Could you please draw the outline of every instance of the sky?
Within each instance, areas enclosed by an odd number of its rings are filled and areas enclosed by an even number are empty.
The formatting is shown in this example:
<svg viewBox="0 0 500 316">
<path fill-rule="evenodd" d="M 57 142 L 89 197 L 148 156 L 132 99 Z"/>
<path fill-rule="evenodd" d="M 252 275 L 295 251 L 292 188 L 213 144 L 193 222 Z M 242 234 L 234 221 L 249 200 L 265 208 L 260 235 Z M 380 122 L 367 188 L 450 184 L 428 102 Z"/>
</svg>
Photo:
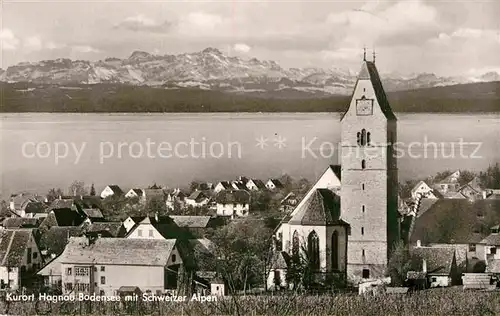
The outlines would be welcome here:
<svg viewBox="0 0 500 316">
<path fill-rule="evenodd" d="M 127 58 L 135 49 L 161 55 L 195 52 L 214 46 L 229 55 L 275 61 L 283 67 L 309 67 L 358 69 L 365 45 L 370 59 L 372 50 L 376 50 L 379 72 L 407 74 L 426 72 L 442 75 L 477 75 L 489 71 L 500 71 L 500 0 L 478 1 L 428 1 L 420 0 L 380 1 L 336 1 L 332 0 L 274 1 L 136 1 L 86 0 L 44 1 L 0 0 L 1 19 L 0 28 L 0 69 L 22 62 L 61 58 L 96 60 L 112 57 Z"/>
</svg>

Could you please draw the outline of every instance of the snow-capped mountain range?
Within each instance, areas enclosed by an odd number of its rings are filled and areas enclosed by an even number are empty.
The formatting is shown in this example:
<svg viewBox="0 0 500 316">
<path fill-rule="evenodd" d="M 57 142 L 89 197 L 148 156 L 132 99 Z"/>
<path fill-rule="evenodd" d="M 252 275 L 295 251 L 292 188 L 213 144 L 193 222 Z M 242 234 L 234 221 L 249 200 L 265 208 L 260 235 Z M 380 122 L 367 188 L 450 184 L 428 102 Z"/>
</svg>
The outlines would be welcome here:
<svg viewBox="0 0 500 316">
<path fill-rule="evenodd" d="M 293 91 L 316 95 L 351 94 L 357 74 L 353 71 L 334 68 L 330 69 L 312 68 L 293 68 L 285 69 L 273 61 L 262 61 L 255 58 L 250 59 L 228 56 L 214 48 L 208 48 L 200 52 L 161 56 L 135 50 L 127 59 L 109 58 L 95 62 L 80 60 L 61 59 L 20 63 L 5 70 L 0 69 L 0 81 L 9 82 L 26 82 L 63 85 L 76 84 L 120 83 L 137 85 L 160 86 L 172 88 L 188 87 L 244 93 L 287 92 Z M 389 91 L 407 90 L 465 83 L 500 81 L 500 75 L 496 72 L 489 72 L 479 77 L 439 77 L 431 73 L 415 74 L 408 76 L 396 74 L 381 74 L 385 89 Z"/>
</svg>

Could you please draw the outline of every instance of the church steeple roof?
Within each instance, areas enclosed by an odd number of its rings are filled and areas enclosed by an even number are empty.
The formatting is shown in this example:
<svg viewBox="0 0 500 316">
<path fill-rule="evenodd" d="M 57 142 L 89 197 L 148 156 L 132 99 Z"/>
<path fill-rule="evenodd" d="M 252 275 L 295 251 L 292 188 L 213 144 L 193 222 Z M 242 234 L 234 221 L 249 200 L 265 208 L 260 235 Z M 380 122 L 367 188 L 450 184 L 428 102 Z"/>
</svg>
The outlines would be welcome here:
<svg viewBox="0 0 500 316">
<path fill-rule="evenodd" d="M 356 89 L 359 81 L 362 80 L 370 80 L 370 81 L 375 93 L 375 96 L 382 111 L 388 120 L 397 120 L 390 106 L 385 92 L 377 69 L 374 62 L 372 61 L 363 60 L 360 71 L 358 75 L 356 84 L 354 89 Z M 346 112 L 343 114 L 342 119 L 349 110 L 349 107 Z M 354 96 L 354 90 L 353 93 Z"/>
</svg>

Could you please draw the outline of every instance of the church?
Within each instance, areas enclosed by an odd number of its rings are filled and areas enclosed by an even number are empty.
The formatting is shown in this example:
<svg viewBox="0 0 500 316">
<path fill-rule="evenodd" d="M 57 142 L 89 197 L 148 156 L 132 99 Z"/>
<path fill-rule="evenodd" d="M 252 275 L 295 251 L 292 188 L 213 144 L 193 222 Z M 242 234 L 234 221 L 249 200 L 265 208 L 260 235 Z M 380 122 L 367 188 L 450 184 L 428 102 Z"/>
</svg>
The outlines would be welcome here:
<svg viewBox="0 0 500 316">
<path fill-rule="evenodd" d="M 285 217 L 275 231 L 274 238 L 274 251 L 267 283 L 269 289 L 288 286 L 286 276 L 293 262 L 299 258 L 306 258 L 307 265 L 314 275 L 314 280 L 320 283 L 335 275 L 341 276 L 351 284 L 355 285 L 364 280 L 384 277 L 392 248 L 399 239 L 398 204 L 398 180 L 397 161 L 394 155 L 394 145 L 397 141 L 397 120 L 389 105 L 374 61 L 367 61 L 365 54 L 349 106 L 341 118 L 340 165 L 330 165 L 291 213 Z"/>
</svg>

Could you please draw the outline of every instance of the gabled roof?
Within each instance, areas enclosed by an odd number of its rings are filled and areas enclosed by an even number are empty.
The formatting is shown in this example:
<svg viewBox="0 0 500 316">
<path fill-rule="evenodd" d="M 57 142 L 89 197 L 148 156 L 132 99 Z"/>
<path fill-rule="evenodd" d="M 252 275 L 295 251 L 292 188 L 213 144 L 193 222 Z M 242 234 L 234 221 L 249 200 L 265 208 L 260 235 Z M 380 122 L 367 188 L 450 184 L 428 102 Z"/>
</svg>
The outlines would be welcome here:
<svg viewBox="0 0 500 316">
<path fill-rule="evenodd" d="M 493 246 L 500 246 L 500 234 L 498 233 L 492 233 L 482 240 L 479 242 L 482 244 Z"/>
<path fill-rule="evenodd" d="M 363 61 L 361 69 L 357 80 L 370 80 L 374 90 L 376 98 L 381 109 L 386 118 L 390 120 L 397 120 L 390 106 L 382 84 L 379 74 L 374 62 L 367 61 Z M 342 116 L 341 121 L 349 109 L 349 107 Z M 353 96 L 357 85 L 357 81 L 353 92 Z"/>
<path fill-rule="evenodd" d="M 248 181 L 252 181 L 258 189 L 265 189 L 266 187 L 262 180 L 256 179 L 251 179 Z"/>
<path fill-rule="evenodd" d="M 117 185 L 111 184 L 113 185 L 109 185 L 106 187 L 108 187 L 112 190 L 114 194 L 120 195 L 124 194 L 123 190 Z"/>
<path fill-rule="evenodd" d="M 427 186 L 431 191 L 432 190 L 429 185 L 427 185 L 427 183 L 421 180 L 422 181 L 420 181 L 413 187 L 411 191 L 412 195 L 414 195 L 417 190 L 423 185 Z"/>
<path fill-rule="evenodd" d="M 142 189 L 134 188 L 135 189 L 131 189 L 129 192 L 131 191 L 135 193 L 137 196 L 141 197 L 143 195 L 143 191 Z"/>
<path fill-rule="evenodd" d="M 99 209 L 89 208 L 91 209 L 82 209 L 82 213 L 86 215 L 85 216 L 91 219 L 103 219 L 104 217 L 102 213 Z"/>
<path fill-rule="evenodd" d="M 97 232 L 107 232 L 113 237 L 120 237 L 124 235 L 125 235 L 125 230 L 121 222 L 95 222 L 85 227 L 85 231 L 88 233 Z"/>
<path fill-rule="evenodd" d="M 483 239 L 490 234 L 490 227 L 500 222 L 500 200 L 481 200 L 471 201 L 464 199 L 442 199 L 436 201 L 428 210 L 416 219 L 412 235 L 410 238 L 411 243 L 421 240 L 423 244 L 432 243 L 478 243 Z"/>
<path fill-rule="evenodd" d="M 23 263 L 24 256 L 30 240 L 32 236 L 32 229 L 7 229 L 0 231 L 0 266 L 7 267 L 20 267 Z"/>
<path fill-rule="evenodd" d="M 271 178 L 272 179 L 267 180 L 273 183 L 276 188 L 283 188 L 283 185 L 279 179 L 275 179 Z"/>
<path fill-rule="evenodd" d="M 226 189 L 231 189 L 232 187 L 231 183 L 227 181 L 220 181 L 219 184 L 222 185 L 223 188 Z"/>
<path fill-rule="evenodd" d="M 76 206 L 73 199 L 56 199 L 50 204 L 49 208 L 50 210 L 57 209 L 75 209 L 76 207 Z"/>
<path fill-rule="evenodd" d="M 245 184 L 246 183 L 244 183 L 240 181 L 233 181 L 232 183 L 232 187 L 238 190 L 248 190 L 248 189 Z"/>
<path fill-rule="evenodd" d="M 433 205 L 439 201 L 438 199 L 426 198 L 422 198 L 420 202 L 420 205 L 418 209 L 417 216 L 418 217 L 422 216 L 422 215 L 430 209 Z"/>
<path fill-rule="evenodd" d="M 176 225 L 180 227 L 199 228 L 206 228 L 211 218 L 210 216 L 189 216 L 171 215 L 170 218 L 174 221 Z"/>
<path fill-rule="evenodd" d="M 194 200 L 198 202 L 209 197 L 202 191 L 195 191 L 186 199 L 189 199 Z"/>
<path fill-rule="evenodd" d="M 71 237 L 61 257 L 61 263 L 88 264 L 102 264 L 125 265 L 162 266 L 166 266 L 171 253 L 174 248 L 176 243 L 175 239 L 165 240 L 145 239 L 107 238 L 98 238 L 93 242 L 89 244 L 89 240 L 85 237 Z"/>
<path fill-rule="evenodd" d="M 2 222 L 3 227 L 8 228 L 34 228 L 39 226 L 40 222 L 41 221 L 37 218 L 14 217 L 13 217 L 9 218 L 7 218 Z"/>
<path fill-rule="evenodd" d="M 222 191 L 217 194 L 215 199 L 217 203 L 222 204 L 231 204 L 235 203 L 242 204 L 248 204 L 250 200 L 250 195 L 247 191 L 241 190 L 226 190 Z"/>
<path fill-rule="evenodd" d="M 58 255 L 62 253 L 68 241 L 68 238 L 72 237 L 81 236 L 83 232 L 83 228 L 79 226 L 67 226 L 63 227 L 53 226 L 41 235 L 40 244 L 40 248 L 47 250 L 48 254 L 53 254 Z"/>
<path fill-rule="evenodd" d="M 295 213 L 288 222 L 289 224 L 298 225 L 335 225 L 344 224 L 340 219 L 340 197 L 328 189 L 316 189 L 316 190 Z"/>
<path fill-rule="evenodd" d="M 341 165 L 329 165 L 329 167 L 337 177 L 340 181 L 341 179 Z"/>
<path fill-rule="evenodd" d="M 50 226 L 78 226 L 83 222 L 84 218 L 76 211 L 71 209 L 65 208 L 67 209 L 55 209 L 51 211 L 44 221 L 46 223 L 50 223 Z"/>
<path fill-rule="evenodd" d="M 411 249 L 411 254 L 426 261 L 427 269 L 427 273 L 430 275 L 450 275 L 453 266 L 453 262 L 455 258 L 455 249 L 447 247 L 416 247 Z M 422 261 L 419 261 L 420 265 L 422 265 Z M 419 267 L 422 269 L 422 266 Z"/>
</svg>

